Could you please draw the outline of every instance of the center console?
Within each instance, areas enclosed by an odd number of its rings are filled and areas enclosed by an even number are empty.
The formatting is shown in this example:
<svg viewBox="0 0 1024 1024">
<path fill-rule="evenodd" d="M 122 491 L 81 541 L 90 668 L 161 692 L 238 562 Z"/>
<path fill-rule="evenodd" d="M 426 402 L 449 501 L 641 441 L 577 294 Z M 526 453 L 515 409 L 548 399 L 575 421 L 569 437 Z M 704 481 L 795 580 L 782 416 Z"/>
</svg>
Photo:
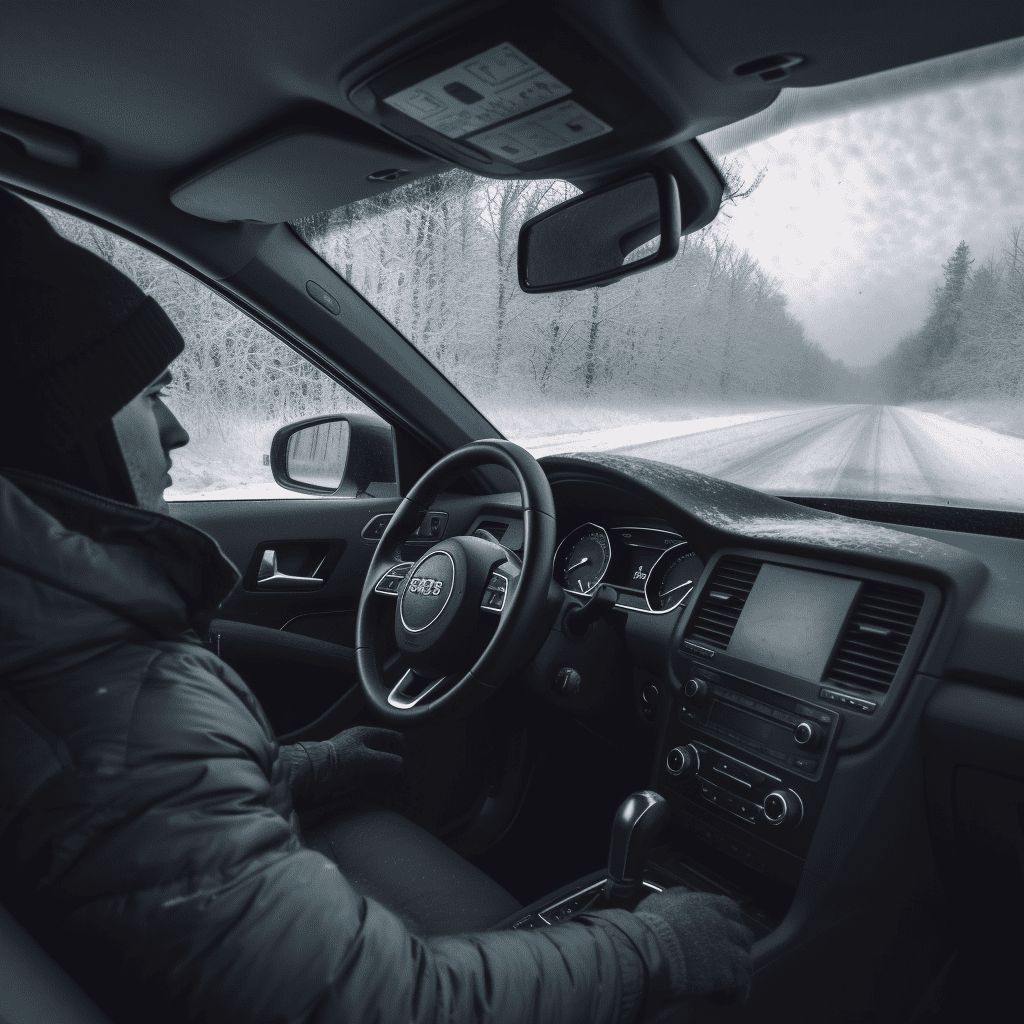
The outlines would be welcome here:
<svg viewBox="0 0 1024 1024">
<path fill-rule="evenodd" d="M 709 561 L 688 604 L 674 626 L 665 625 L 666 659 L 653 690 L 658 727 L 650 789 L 632 796 L 620 808 L 613 826 L 608 871 L 584 878 L 530 906 L 502 926 L 531 929 L 558 923 L 597 906 L 635 906 L 647 890 L 677 886 L 725 894 L 735 899 L 758 939 L 776 930 L 792 904 L 840 756 L 876 741 L 895 715 L 898 701 L 910 680 L 941 603 L 941 592 L 933 583 L 801 557 L 737 549 L 717 552 Z M 578 618 L 622 606 L 599 586 Z M 638 811 L 657 804 L 657 828 L 644 826 L 653 820 Z"/>
<path fill-rule="evenodd" d="M 795 886 L 825 797 L 839 722 L 839 714 L 815 708 L 792 696 L 771 690 L 732 675 L 680 660 L 685 680 L 667 709 L 660 742 L 655 786 L 671 803 L 677 820 L 687 829 L 755 871 Z"/>
<path fill-rule="evenodd" d="M 710 560 L 694 598 L 671 635 L 651 787 L 668 799 L 684 848 L 691 836 L 715 851 L 714 859 L 724 872 L 737 863 L 766 879 L 795 889 L 811 844 L 839 753 L 871 743 L 890 720 L 901 688 L 908 682 L 939 605 L 939 590 L 930 583 L 784 555 L 736 550 L 719 552 Z"/>
</svg>

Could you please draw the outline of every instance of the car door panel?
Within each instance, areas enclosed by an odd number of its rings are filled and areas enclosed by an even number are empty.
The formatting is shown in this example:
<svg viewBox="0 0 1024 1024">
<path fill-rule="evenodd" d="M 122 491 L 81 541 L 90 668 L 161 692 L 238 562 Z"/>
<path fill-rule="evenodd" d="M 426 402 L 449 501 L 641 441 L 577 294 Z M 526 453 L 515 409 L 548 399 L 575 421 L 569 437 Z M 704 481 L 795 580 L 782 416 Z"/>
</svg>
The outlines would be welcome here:
<svg viewBox="0 0 1024 1024">
<path fill-rule="evenodd" d="M 279 737 L 299 732 L 317 722 L 337 730 L 351 723 L 361 710 L 353 649 L 355 616 L 362 586 L 377 540 L 362 538 L 365 527 L 378 516 L 395 512 L 400 498 L 342 498 L 177 502 L 172 507 L 173 516 L 212 535 L 242 574 L 242 580 L 224 602 L 210 628 L 209 645 L 240 674 L 259 699 Z M 267 551 L 276 553 L 277 586 L 260 585 L 269 579 Z M 318 585 L 288 582 L 318 578 L 324 581 Z"/>
<path fill-rule="evenodd" d="M 214 619 L 210 625 L 210 644 L 217 654 L 238 672 L 257 696 L 279 737 L 299 732 L 306 736 L 309 727 L 347 697 L 345 705 L 355 713 L 362 709 L 362 701 L 353 699 L 352 694 L 359 692 L 354 652 L 351 647 L 307 636 L 294 632 L 225 619 Z"/>
<path fill-rule="evenodd" d="M 177 502 L 172 506 L 175 517 L 213 536 L 244 577 L 241 583 L 220 607 L 220 617 L 279 629 L 298 616 L 333 611 L 354 611 L 376 542 L 360 537 L 365 526 L 377 515 L 396 511 L 400 498 L 338 499 L 334 498 L 191 502 Z M 334 546 L 338 558 L 317 589 L 272 589 L 259 587 L 258 570 L 265 550 L 306 543 L 315 552 L 317 545 Z"/>
</svg>

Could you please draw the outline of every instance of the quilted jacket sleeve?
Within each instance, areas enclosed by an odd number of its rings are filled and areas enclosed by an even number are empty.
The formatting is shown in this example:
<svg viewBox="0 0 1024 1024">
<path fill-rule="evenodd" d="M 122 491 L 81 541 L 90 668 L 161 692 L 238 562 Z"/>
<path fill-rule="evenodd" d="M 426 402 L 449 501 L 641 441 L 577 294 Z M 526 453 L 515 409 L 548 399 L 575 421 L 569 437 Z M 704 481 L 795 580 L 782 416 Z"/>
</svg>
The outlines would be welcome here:
<svg viewBox="0 0 1024 1024">
<path fill-rule="evenodd" d="M 203 649 L 171 644 L 150 663 L 132 710 L 124 771 L 90 779 L 90 812 L 75 815 L 75 833 L 64 838 L 69 860 L 56 885 L 69 909 L 65 924 L 86 939 L 93 937 L 117 952 L 126 975 L 148 980 L 181 1015 L 215 1022 L 396 1022 L 613 1022 L 636 1019 L 646 992 L 650 1010 L 667 984 L 669 971 L 652 928 L 625 911 L 607 911 L 540 932 L 500 932 L 420 940 L 384 907 L 357 894 L 330 860 L 302 846 L 290 815 L 277 748 L 255 700 L 233 672 Z"/>
</svg>

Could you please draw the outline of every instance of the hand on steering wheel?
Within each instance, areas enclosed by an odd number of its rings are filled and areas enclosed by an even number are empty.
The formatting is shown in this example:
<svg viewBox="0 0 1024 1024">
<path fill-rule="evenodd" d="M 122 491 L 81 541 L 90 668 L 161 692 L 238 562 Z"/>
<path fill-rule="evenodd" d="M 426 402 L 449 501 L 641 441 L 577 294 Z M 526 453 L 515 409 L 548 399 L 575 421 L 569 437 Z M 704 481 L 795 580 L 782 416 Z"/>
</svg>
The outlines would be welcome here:
<svg viewBox="0 0 1024 1024">
<path fill-rule="evenodd" d="M 383 719 L 400 728 L 439 714 L 463 716 L 496 691 L 512 671 L 529 660 L 544 640 L 556 531 L 554 504 L 548 480 L 536 460 L 521 447 L 504 440 L 483 440 L 469 443 L 440 460 L 417 482 L 389 522 L 373 558 L 361 596 L 356 629 L 357 666 L 365 696 Z M 467 471 L 489 463 L 503 466 L 516 476 L 522 501 L 524 537 L 522 562 L 499 543 L 476 536 L 453 536 L 434 545 L 414 564 L 402 561 L 402 546 L 444 488 Z M 396 684 L 384 680 L 380 632 L 382 601 L 394 605 L 394 639 L 407 667 Z M 487 619 L 496 615 L 499 623 L 488 641 Z"/>
</svg>

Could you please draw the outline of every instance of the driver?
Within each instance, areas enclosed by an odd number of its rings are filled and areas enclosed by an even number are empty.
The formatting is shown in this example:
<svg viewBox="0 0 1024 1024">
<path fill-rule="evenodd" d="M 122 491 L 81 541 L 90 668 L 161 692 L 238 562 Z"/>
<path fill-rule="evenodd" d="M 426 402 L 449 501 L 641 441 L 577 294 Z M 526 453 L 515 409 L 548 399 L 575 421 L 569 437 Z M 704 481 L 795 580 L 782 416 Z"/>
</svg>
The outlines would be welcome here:
<svg viewBox="0 0 1024 1024">
<path fill-rule="evenodd" d="M 0 397 L 0 737 L 0 899 L 116 1019 L 332 1022 L 634 1022 L 680 996 L 746 989 L 751 935 L 726 897 L 672 890 L 647 897 L 635 913 L 604 909 L 540 931 L 495 930 L 453 935 L 411 931 L 396 912 L 354 889 L 333 860 L 305 844 L 296 811 L 395 776 L 402 767 L 400 734 L 362 726 L 323 742 L 280 747 L 259 704 L 237 674 L 199 642 L 214 611 L 237 582 L 237 573 L 211 538 L 169 516 L 163 497 L 173 452 L 189 437 L 161 400 L 170 365 L 184 343 L 161 307 L 106 262 L 59 237 L 35 209 L 0 188 L 0 269 L 5 327 Z"/>
</svg>

